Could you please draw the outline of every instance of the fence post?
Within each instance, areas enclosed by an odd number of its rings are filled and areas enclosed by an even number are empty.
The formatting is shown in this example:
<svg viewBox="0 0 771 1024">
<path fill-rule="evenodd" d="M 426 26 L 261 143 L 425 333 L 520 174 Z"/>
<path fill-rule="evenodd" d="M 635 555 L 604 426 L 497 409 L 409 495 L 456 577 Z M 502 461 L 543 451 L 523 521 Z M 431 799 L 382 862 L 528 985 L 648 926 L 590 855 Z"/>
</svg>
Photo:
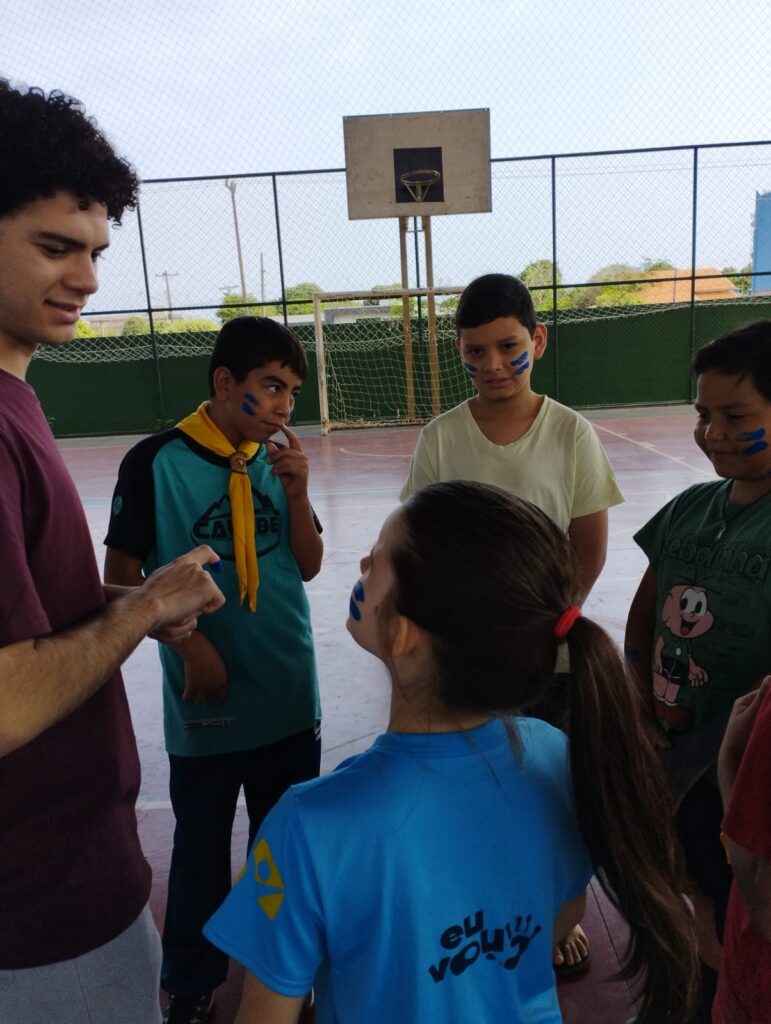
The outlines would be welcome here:
<svg viewBox="0 0 771 1024">
<path fill-rule="evenodd" d="M 692 218 L 691 245 L 691 286 L 690 309 L 690 347 L 691 357 L 694 353 L 696 345 L 696 298 L 695 294 L 697 247 L 698 165 L 699 147 L 694 145 L 693 153 Z M 695 400 L 695 382 L 689 366 L 688 371 L 689 376 L 688 393 L 690 402 Z"/>
<path fill-rule="evenodd" d="M 278 195 L 276 174 L 271 175 L 272 182 L 277 243 L 282 305 L 284 325 L 288 325 L 286 294 L 283 260 Z"/>
<path fill-rule="evenodd" d="M 551 342 L 554 352 L 554 366 L 553 381 L 554 399 L 559 402 L 559 356 L 557 295 L 558 297 L 557 280 L 557 231 L 556 208 L 556 157 L 552 156 L 550 160 L 551 168 L 551 216 L 552 238 L 552 287 L 553 309 L 552 317 L 553 321 Z"/>
<path fill-rule="evenodd" d="M 159 413 L 160 429 L 165 428 L 166 414 L 159 360 L 152 307 L 152 303 L 149 285 L 149 278 L 140 205 L 139 200 L 136 207 L 142 263 L 150 331 L 151 344 L 155 365 L 159 404 Z"/>
</svg>

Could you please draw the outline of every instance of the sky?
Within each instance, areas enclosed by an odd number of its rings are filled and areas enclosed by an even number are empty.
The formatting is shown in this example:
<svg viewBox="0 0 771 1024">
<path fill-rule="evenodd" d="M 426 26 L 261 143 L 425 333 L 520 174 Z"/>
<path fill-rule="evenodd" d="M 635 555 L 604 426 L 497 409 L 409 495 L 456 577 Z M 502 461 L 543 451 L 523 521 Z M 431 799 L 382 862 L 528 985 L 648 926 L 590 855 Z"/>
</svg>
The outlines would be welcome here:
<svg viewBox="0 0 771 1024">
<path fill-rule="evenodd" d="M 478 0 L 349 2 L 182 0 L 0 0 L 0 73 L 18 82 L 79 96 L 120 151 L 148 178 L 336 168 L 344 165 L 342 119 L 345 115 L 488 107 L 491 115 L 491 153 L 496 158 L 618 149 L 764 140 L 770 133 L 765 83 L 771 31 L 771 6 L 759 0 L 650 0 L 645 4 L 623 0 Z M 691 155 L 687 153 L 562 162 L 558 198 L 558 257 L 565 279 L 581 279 L 607 262 L 667 258 L 684 267 L 690 258 Z M 347 222 L 343 175 L 279 180 L 286 283 L 312 279 L 325 288 L 365 288 L 399 279 L 397 229 L 392 222 Z M 177 304 L 208 304 L 239 280 L 229 193 L 221 181 L 204 185 L 145 187 L 142 200 L 153 302 L 165 304 L 165 270 Z M 468 217 L 434 218 L 435 278 L 457 285 L 488 269 L 513 270 L 551 253 L 548 163 L 493 165 L 493 213 Z M 749 259 L 754 192 L 771 188 L 771 147 L 705 152 L 698 265 L 739 265 Z M 268 299 L 276 296 L 279 283 L 272 194 L 268 182 L 239 182 L 237 197 L 249 290 L 259 295 L 262 254 Z M 128 217 L 105 267 L 100 309 L 132 307 L 145 301 L 134 218 Z"/>
</svg>

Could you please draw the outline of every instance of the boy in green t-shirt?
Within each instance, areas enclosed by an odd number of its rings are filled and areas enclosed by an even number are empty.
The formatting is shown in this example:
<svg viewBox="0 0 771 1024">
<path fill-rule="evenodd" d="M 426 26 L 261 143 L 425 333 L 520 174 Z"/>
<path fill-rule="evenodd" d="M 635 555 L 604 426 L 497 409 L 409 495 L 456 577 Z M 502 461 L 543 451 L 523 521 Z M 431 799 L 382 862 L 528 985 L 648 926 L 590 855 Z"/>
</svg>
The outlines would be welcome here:
<svg viewBox="0 0 771 1024">
<path fill-rule="evenodd" d="M 227 602 L 183 642 L 160 646 L 163 675 L 165 739 L 170 763 L 170 794 L 176 820 L 163 939 L 162 985 L 171 997 L 165 1018 L 170 1024 L 190 1024 L 207 1019 L 215 988 L 225 980 L 228 959 L 202 937 L 202 927 L 230 889 L 230 842 L 238 795 L 242 786 L 249 816 L 249 845 L 266 813 L 289 786 L 318 775 L 320 762 L 319 709 L 315 659 L 308 604 L 303 584 L 319 572 L 323 549 L 319 526 L 308 499 L 308 459 L 287 423 L 308 368 L 303 350 L 289 330 L 267 318 L 244 316 L 229 321 L 218 334 L 209 365 L 209 400 L 171 429 L 144 439 L 128 452 L 120 468 L 107 538 L 106 582 L 135 586 L 170 553 L 205 541 L 221 556 L 218 580 Z M 289 443 L 281 447 L 269 439 L 280 430 Z"/>
<path fill-rule="evenodd" d="M 668 769 L 678 805 L 677 820 L 692 880 L 714 903 L 717 931 L 720 936 L 731 877 L 719 839 L 722 809 L 714 768 L 725 724 L 735 699 L 754 688 L 771 666 L 771 320 L 748 324 L 711 342 L 697 352 L 692 363 L 697 382 L 695 441 L 712 464 L 720 480 L 691 486 L 663 507 L 634 537 L 650 561 L 631 605 L 626 632 L 626 653 L 642 695 L 650 735 Z"/>
</svg>

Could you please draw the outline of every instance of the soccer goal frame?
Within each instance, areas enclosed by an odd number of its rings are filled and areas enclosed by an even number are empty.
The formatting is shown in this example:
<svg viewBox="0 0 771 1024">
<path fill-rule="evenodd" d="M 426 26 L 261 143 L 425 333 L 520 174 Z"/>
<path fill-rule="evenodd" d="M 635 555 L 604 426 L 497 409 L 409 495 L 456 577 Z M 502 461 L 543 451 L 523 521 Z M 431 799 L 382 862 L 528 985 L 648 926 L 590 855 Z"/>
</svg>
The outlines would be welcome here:
<svg viewBox="0 0 771 1024">
<path fill-rule="evenodd" d="M 442 412 L 449 374 L 454 385 L 448 389 L 455 397 L 459 385 L 464 394 L 468 383 L 462 376 L 456 358 L 447 359 L 448 335 L 454 336 L 454 318 L 449 314 L 437 314 L 436 298 L 460 295 L 462 287 L 429 288 L 320 292 L 312 295 L 319 396 L 321 433 L 326 434 L 335 429 L 375 426 L 421 424 Z M 380 377 L 375 382 L 386 387 L 389 372 L 399 377 L 398 388 L 400 395 L 395 408 L 386 415 L 364 414 L 359 410 L 348 416 L 345 406 L 344 390 L 350 385 L 341 376 L 345 371 L 330 338 L 340 314 L 345 318 L 348 337 L 344 343 L 350 352 L 356 352 L 355 327 L 374 322 L 382 325 L 381 345 L 389 348 L 388 361 L 378 366 L 376 359 L 368 360 L 366 346 L 370 344 L 373 357 L 378 350 L 378 338 L 359 343 L 358 358 L 364 376 Z M 425 326 L 420 316 L 416 322 L 412 299 L 425 301 Z M 414 322 L 421 336 L 416 340 Z M 377 334 L 377 330 L 368 330 L 370 336 Z"/>
</svg>

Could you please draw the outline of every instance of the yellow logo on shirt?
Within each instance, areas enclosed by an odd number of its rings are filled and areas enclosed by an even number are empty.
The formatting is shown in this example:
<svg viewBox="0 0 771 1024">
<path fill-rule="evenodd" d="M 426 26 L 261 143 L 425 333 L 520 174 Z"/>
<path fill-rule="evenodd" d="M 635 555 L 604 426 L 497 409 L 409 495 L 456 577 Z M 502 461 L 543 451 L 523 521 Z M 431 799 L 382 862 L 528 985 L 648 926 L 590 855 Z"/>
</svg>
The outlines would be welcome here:
<svg viewBox="0 0 771 1024">
<path fill-rule="evenodd" d="M 274 919 L 284 899 L 284 882 L 275 864 L 269 845 L 265 839 L 260 839 L 252 850 L 255 864 L 255 877 L 258 884 L 278 891 L 258 897 L 257 901 L 264 912 L 270 919 Z"/>
</svg>

